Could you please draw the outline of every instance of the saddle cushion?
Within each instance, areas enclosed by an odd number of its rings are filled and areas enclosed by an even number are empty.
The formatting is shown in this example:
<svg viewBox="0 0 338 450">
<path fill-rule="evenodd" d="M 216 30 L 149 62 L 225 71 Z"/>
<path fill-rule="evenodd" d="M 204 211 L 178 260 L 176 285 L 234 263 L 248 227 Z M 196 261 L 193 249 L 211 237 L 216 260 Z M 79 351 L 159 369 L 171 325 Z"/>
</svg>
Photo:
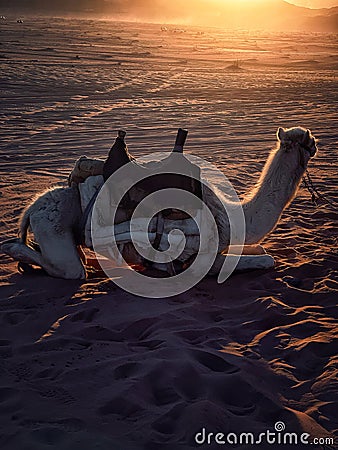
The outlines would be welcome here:
<svg viewBox="0 0 338 450">
<path fill-rule="evenodd" d="M 89 158 L 85 156 L 81 156 L 80 158 L 76 160 L 74 167 L 68 178 L 68 182 L 69 186 L 76 185 L 84 182 L 87 178 L 91 176 L 102 175 L 103 171 L 104 161 L 99 159 Z"/>
</svg>

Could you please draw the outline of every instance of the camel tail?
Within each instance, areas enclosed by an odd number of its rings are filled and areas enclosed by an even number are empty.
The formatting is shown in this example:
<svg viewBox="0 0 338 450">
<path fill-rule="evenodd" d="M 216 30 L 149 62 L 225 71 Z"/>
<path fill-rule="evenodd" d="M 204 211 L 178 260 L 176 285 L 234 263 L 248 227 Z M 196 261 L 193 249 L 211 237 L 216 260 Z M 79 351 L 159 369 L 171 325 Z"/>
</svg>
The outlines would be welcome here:
<svg viewBox="0 0 338 450">
<path fill-rule="evenodd" d="M 30 225 L 30 212 L 31 214 L 30 208 L 27 208 L 23 213 L 21 217 L 19 229 L 19 236 L 22 242 L 22 243 L 26 244 L 27 242 L 27 237 L 28 229 Z"/>
</svg>

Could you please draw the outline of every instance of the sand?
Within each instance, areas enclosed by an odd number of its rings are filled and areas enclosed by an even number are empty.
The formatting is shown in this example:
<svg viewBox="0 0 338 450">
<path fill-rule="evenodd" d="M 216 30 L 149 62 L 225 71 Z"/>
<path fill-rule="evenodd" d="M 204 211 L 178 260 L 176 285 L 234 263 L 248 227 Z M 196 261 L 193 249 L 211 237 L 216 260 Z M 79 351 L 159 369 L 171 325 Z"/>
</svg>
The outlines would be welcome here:
<svg viewBox="0 0 338 450">
<path fill-rule="evenodd" d="M 123 292 L 110 280 L 66 281 L 38 275 L 20 275 L 13 260 L 0 254 L 0 344 L 1 366 L 0 399 L 0 449 L 5 450 L 135 450 L 207 448 L 249 448 L 253 446 L 197 445 L 193 437 L 204 428 L 213 433 L 272 432 L 277 421 L 285 422 L 286 431 L 307 432 L 313 437 L 332 437 L 337 431 L 337 354 L 336 304 L 338 288 L 337 263 L 337 210 L 323 205 L 316 207 L 303 187 L 275 229 L 264 241 L 264 246 L 278 261 L 274 270 L 237 274 L 221 285 L 209 277 L 189 291 L 171 299 L 142 299 Z M 186 150 L 212 162 L 227 175 L 241 195 L 253 186 L 274 143 L 277 126 L 305 126 L 319 139 L 319 152 L 308 168 L 321 192 L 337 203 L 337 52 L 334 35 L 314 33 L 229 32 L 220 30 L 88 20 L 27 17 L 19 25 L 14 16 L 0 23 L 1 88 L 0 129 L 1 217 L 0 240 L 16 236 L 19 214 L 36 193 L 53 185 L 64 186 L 75 159 L 82 155 L 105 158 L 118 128 L 127 129 L 130 152 L 136 156 L 172 148 L 178 126 L 190 129 Z M 284 449 L 302 448 L 301 444 L 279 446 Z M 259 448 L 279 448 L 264 442 Z M 314 444 L 311 449 L 325 448 Z"/>
</svg>

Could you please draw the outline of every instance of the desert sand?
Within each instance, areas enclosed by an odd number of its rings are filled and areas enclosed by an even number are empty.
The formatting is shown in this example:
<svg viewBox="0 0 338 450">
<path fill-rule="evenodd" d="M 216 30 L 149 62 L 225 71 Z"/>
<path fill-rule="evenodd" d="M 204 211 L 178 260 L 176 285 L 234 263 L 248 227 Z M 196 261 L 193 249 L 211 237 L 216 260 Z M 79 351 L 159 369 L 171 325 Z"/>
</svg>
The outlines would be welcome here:
<svg viewBox="0 0 338 450">
<path fill-rule="evenodd" d="M 262 243 L 278 262 L 273 270 L 236 274 L 219 286 L 214 278 L 207 278 L 189 291 L 171 299 L 144 299 L 125 293 L 110 280 L 64 281 L 41 275 L 20 275 L 14 261 L 0 254 L 0 366 L 0 449 L 5 450 L 138 450 L 206 448 L 249 448 L 253 446 L 197 445 L 193 437 L 204 428 L 213 433 L 272 432 L 276 422 L 283 421 L 288 432 L 307 433 L 314 437 L 332 438 L 338 429 L 337 406 L 337 210 L 324 204 L 314 206 L 308 193 L 302 186 L 295 200 L 284 213 L 277 228 Z M 0 110 L 1 240 L 16 236 L 20 212 L 39 191 L 52 186 L 64 186 L 74 162 L 81 155 L 105 158 L 119 127 L 127 130 L 130 152 L 136 156 L 171 149 L 178 126 L 190 129 L 185 150 L 211 161 L 227 175 L 240 195 L 252 188 L 275 141 L 277 127 L 305 126 L 318 138 L 319 153 L 308 168 L 319 190 L 333 202 L 337 202 L 337 41 L 333 34 L 229 31 L 177 26 L 24 16 L 22 24 L 10 17 L 0 23 L 1 106 Z M 257 448 L 310 448 L 306 446 L 270 444 L 264 443 Z M 313 444 L 311 449 L 336 448 Z"/>
</svg>

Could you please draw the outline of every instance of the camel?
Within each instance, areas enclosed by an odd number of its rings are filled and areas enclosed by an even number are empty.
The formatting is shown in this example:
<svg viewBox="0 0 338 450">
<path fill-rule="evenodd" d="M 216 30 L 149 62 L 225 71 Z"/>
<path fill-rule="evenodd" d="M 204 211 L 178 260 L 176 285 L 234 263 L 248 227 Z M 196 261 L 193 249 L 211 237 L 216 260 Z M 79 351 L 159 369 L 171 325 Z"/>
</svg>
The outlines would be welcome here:
<svg viewBox="0 0 338 450">
<path fill-rule="evenodd" d="M 270 153 L 259 179 L 252 191 L 241 201 L 246 225 L 245 246 L 249 250 L 243 253 L 237 266 L 237 270 L 247 270 L 261 268 L 270 268 L 274 266 L 274 260 L 260 245 L 263 238 L 275 228 L 282 213 L 294 198 L 309 161 L 317 152 L 316 140 L 309 130 L 299 127 L 289 129 L 279 128 L 277 132 L 277 145 Z M 80 203 L 79 188 L 75 185 L 70 187 L 51 189 L 38 196 L 25 210 L 21 218 L 19 238 L 5 241 L 1 246 L 1 251 L 19 262 L 40 267 L 51 276 L 66 279 L 85 279 L 87 274 L 85 266 L 79 254 L 77 240 L 75 231 L 78 227 L 83 213 Z M 219 272 L 225 257 L 225 250 L 229 244 L 229 224 L 224 212 L 219 206 L 217 190 L 204 192 L 203 201 L 209 208 L 215 219 L 219 235 L 219 251 L 209 273 L 216 276 Z M 27 240 L 29 226 L 37 244 L 31 245 Z M 135 264 L 140 260 L 135 256 Z M 133 263 L 132 256 L 128 263 Z"/>
</svg>

